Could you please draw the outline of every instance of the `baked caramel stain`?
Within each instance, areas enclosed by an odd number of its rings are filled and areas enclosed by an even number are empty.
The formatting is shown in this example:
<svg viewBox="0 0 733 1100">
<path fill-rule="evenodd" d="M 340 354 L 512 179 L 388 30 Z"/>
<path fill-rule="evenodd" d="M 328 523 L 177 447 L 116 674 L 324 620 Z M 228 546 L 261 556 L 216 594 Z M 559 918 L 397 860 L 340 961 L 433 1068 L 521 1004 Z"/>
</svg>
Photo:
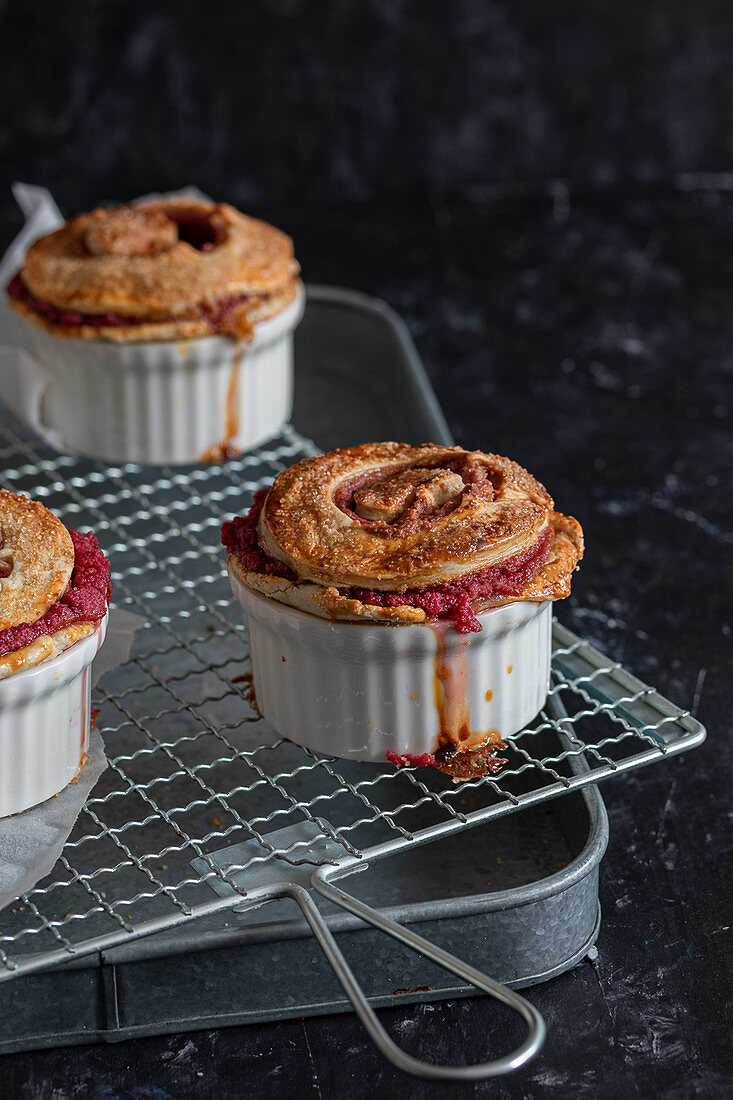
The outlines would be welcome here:
<svg viewBox="0 0 733 1100">
<path fill-rule="evenodd" d="M 84 766 L 89 758 L 88 754 L 83 750 L 77 768 L 77 769 L 73 777 L 70 781 L 70 784 L 78 784 Z M 62 793 L 58 791 L 56 797 Z"/>
<path fill-rule="evenodd" d="M 242 365 L 251 337 L 239 339 L 236 344 L 231 366 L 225 406 L 225 432 L 224 439 L 208 448 L 199 456 L 199 462 L 206 464 L 219 464 L 240 454 L 241 450 L 232 441 L 240 432 L 240 392 Z"/>
<path fill-rule="evenodd" d="M 82 677 L 82 725 L 80 749 L 80 758 L 73 778 L 71 783 L 77 783 L 83 768 L 89 757 L 87 750 L 89 742 L 90 726 L 90 717 L 87 712 L 87 700 L 88 692 L 87 688 L 89 671 L 88 667 L 84 669 Z"/>
<path fill-rule="evenodd" d="M 448 635 L 456 637 L 448 624 L 436 623 L 430 625 L 437 639 L 434 678 L 434 700 L 440 723 L 438 738 L 438 748 L 434 755 L 434 766 L 458 781 L 497 773 L 507 761 L 496 754 L 506 748 L 498 731 L 493 729 L 478 735 L 471 730 L 467 701 L 468 671 L 465 639 L 460 635 L 460 645 L 452 650 L 448 643 Z M 480 739 L 480 743 L 468 746 L 466 742 Z M 489 690 L 487 698 L 492 696 Z"/>
<path fill-rule="evenodd" d="M 491 701 L 493 697 L 493 693 L 492 689 L 487 689 L 485 693 L 485 699 L 488 703 L 489 702 Z"/>
<path fill-rule="evenodd" d="M 510 674 L 513 672 L 513 664 L 508 664 L 507 667 L 507 673 Z"/>
<path fill-rule="evenodd" d="M 89 670 L 87 666 L 84 670 L 82 677 L 82 722 L 81 745 L 81 754 L 80 767 L 86 752 L 86 748 L 89 740 L 90 724 L 90 717 L 88 714 L 88 676 Z"/>
<path fill-rule="evenodd" d="M 203 464 L 209 464 L 214 465 L 221 464 L 230 459 L 238 457 L 241 453 L 240 449 L 227 440 L 211 446 L 199 456 L 199 462 Z"/>
<path fill-rule="evenodd" d="M 250 671 L 232 679 L 231 683 L 243 683 L 247 685 L 243 693 L 245 698 L 260 717 L 263 716 L 257 702 L 253 680 L 253 675 Z"/>
<path fill-rule="evenodd" d="M 440 748 L 435 754 L 435 767 L 449 776 L 456 782 L 482 777 L 488 774 L 497 774 L 507 762 L 506 758 L 499 756 L 507 747 L 496 730 L 488 730 L 487 735 L 487 743 L 468 749 L 452 748 L 447 745 Z"/>
<path fill-rule="evenodd" d="M 430 624 L 437 641 L 437 647 L 434 663 L 434 700 L 440 723 L 438 739 L 440 746 L 456 744 L 467 740 L 471 737 L 470 722 L 466 698 L 467 680 L 467 663 L 465 646 L 461 645 L 452 651 L 447 641 L 449 629 L 444 623 Z"/>
</svg>

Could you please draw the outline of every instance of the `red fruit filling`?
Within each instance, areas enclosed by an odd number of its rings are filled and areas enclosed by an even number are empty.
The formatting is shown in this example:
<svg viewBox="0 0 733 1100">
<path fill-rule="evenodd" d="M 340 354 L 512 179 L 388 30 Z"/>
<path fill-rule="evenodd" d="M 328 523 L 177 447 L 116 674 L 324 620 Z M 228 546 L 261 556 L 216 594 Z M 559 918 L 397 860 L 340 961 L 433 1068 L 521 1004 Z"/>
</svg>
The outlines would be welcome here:
<svg viewBox="0 0 733 1100">
<path fill-rule="evenodd" d="M 395 767 L 416 766 L 428 766 L 435 765 L 435 758 L 433 754 L 425 753 L 419 755 L 409 754 L 398 754 L 390 750 L 386 751 L 386 757 Z"/>
<path fill-rule="evenodd" d="M 93 534 L 69 530 L 75 552 L 75 560 L 70 583 L 65 593 L 40 619 L 33 623 L 25 623 L 0 631 L 0 656 L 25 647 L 40 636 L 50 635 L 74 623 L 97 621 L 103 619 L 112 591 L 110 580 L 110 565 Z"/>
<path fill-rule="evenodd" d="M 294 581 L 298 579 L 288 566 L 264 553 L 257 543 L 257 522 L 270 488 L 262 488 L 255 493 L 252 506 L 246 515 L 223 523 L 221 529 L 221 541 L 225 548 L 239 559 L 246 571 L 285 577 Z"/>
<path fill-rule="evenodd" d="M 84 325 L 94 327 L 132 327 L 143 324 L 177 322 L 175 321 L 201 319 L 207 321 L 213 332 L 223 328 L 229 316 L 253 296 L 246 294 L 234 295 L 209 304 L 205 303 L 183 316 L 128 317 L 111 312 L 100 314 L 86 314 L 60 309 L 46 301 L 36 298 L 23 282 L 21 275 L 17 273 L 9 282 L 6 289 L 9 297 L 22 302 L 50 323 L 71 327 Z M 268 294 L 259 294 L 258 298 L 266 298 Z"/>
<path fill-rule="evenodd" d="M 410 606 L 423 609 L 431 620 L 450 620 L 458 633 L 480 632 L 482 628 L 473 606 L 474 602 L 487 603 L 493 600 L 520 597 L 525 586 L 549 558 L 553 541 L 553 530 L 549 528 L 534 546 L 499 564 L 447 583 L 409 589 L 403 592 L 387 592 L 357 587 L 341 590 L 344 595 L 371 606 L 386 607 Z M 266 554 L 257 543 L 257 522 L 270 488 L 257 490 L 248 515 L 223 523 L 221 530 L 221 540 L 226 549 L 237 557 L 247 571 L 284 577 L 295 582 L 298 578 L 288 566 Z"/>
</svg>

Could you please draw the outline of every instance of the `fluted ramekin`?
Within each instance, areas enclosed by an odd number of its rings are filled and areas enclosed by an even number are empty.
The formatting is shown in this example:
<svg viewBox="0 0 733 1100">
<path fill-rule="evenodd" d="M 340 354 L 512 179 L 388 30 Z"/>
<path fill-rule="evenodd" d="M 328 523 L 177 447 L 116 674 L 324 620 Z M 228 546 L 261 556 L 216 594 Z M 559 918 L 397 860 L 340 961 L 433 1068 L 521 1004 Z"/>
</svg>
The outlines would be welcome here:
<svg viewBox="0 0 733 1100">
<path fill-rule="evenodd" d="M 58 656 L 0 681 L 0 817 L 20 812 L 42 802 L 58 793 L 74 779 L 83 763 L 88 748 L 90 731 L 91 665 L 104 640 L 108 619 L 108 612 L 92 632 Z"/>
<path fill-rule="evenodd" d="M 395 625 L 327 620 L 286 606 L 249 589 L 230 566 L 231 589 L 246 613 L 255 695 L 259 711 L 279 734 L 322 754 L 366 761 L 383 761 L 387 753 L 417 757 L 438 751 L 446 726 L 467 727 L 456 748 L 475 747 L 494 737 L 509 738 L 525 727 L 542 708 L 549 688 L 552 610 L 551 603 L 516 602 L 480 613 L 481 633 L 462 635 L 447 625 Z"/>
<path fill-rule="evenodd" d="M 293 390 L 293 332 L 304 311 L 304 290 L 299 286 L 296 300 L 273 318 L 255 324 L 253 341 L 245 349 L 227 336 L 175 341 L 119 342 L 58 337 L 35 326 L 30 327 L 34 349 L 40 364 L 40 378 L 24 386 L 22 378 L 6 396 L 11 406 L 45 438 L 60 449 L 113 462 L 164 464 L 195 463 L 220 444 L 228 443 L 240 450 L 249 450 L 275 434 L 291 417 Z"/>
</svg>

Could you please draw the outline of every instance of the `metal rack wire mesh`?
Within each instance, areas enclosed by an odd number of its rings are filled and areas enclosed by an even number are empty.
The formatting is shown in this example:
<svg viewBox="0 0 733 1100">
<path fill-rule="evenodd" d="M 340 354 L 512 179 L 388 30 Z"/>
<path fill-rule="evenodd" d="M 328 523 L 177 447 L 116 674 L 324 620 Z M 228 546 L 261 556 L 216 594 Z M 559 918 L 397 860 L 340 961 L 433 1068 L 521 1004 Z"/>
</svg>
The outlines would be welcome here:
<svg viewBox="0 0 733 1100">
<path fill-rule="evenodd" d="M 116 604 L 145 618 L 128 661 L 100 681 L 94 702 L 110 765 L 93 791 L 52 873 L 0 915 L 0 980 L 240 904 L 247 891 L 246 870 L 271 863 L 336 867 L 386 844 L 396 849 L 448 830 L 460 829 L 696 744 L 705 735 L 698 723 L 563 628 L 556 626 L 552 687 L 548 704 L 535 723 L 512 742 L 502 774 L 456 785 L 431 769 L 394 770 L 391 765 L 360 765 L 318 756 L 276 736 L 246 702 L 248 649 L 239 606 L 230 597 L 218 536 L 220 519 L 246 508 L 254 490 L 270 482 L 277 471 L 316 449 L 290 427 L 264 448 L 219 467 L 176 469 L 105 465 L 51 452 L 7 414 L 0 413 L 0 459 L 6 486 L 44 501 L 68 526 L 93 529 L 112 561 Z M 223 866 L 213 854 L 244 841 L 252 842 L 242 863 Z M 272 834 L 308 822 L 303 838 L 278 847 Z M 587 760 L 588 771 L 570 767 L 574 757 Z"/>
</svg>

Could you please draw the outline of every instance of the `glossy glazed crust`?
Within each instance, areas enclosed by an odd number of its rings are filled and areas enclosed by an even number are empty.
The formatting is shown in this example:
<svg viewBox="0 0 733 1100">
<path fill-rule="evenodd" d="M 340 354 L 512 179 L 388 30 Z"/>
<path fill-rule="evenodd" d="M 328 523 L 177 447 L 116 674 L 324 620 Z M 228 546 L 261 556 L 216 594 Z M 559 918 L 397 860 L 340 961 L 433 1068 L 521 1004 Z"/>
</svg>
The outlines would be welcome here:
<svg viewBox="0 0 733 1100">
<path fill-rule="evenodd" d="M 71 537 L 62 523 L 40 503 L 5 490 L 0 490 L 0 561 L 6 563 L 0 571 L 9 575 L 0 577 L 0 630 L 37 621 L 58 601 L 68 586 L 74 565 L 75 555 Z"/>
<path fill-rule="evenodd" d="M 555 511 L 548 491 L 521 466 L 500 456 L 450 447 L 383 443 L 362 445 L 306 459 L 280 474 L 265 498 L 257 525 L 257 543 L 268 557 L 284 563 L 293 576 L 274 575 L 279 571 L 249 571 L 235 553 L 228 553 L 228 569 L 253 590 L 292 607 L 324 618 L 403 625 L 428 622 L 429 612 L 411 603 L 383 606 L 367 602 L 369 590 L 394 593 L 475 581 L 475 575 L 500 567 L 512 573 L 523 556 L 545 546 L 536 572 L 511 594 L 474 602 L 476 612 L 518 600 L 537 602 L 560 599 L 569 595 L 571 576 L 584 552 L 583 533 L 578 521 Z"/>
<path fill-rule="evenodd" d="M 390 442 L 353 447 L 306 459 L 277 476 L 259 519 L 258 539 L 263 551 L 290 567 L 301 580 L 327 587 L 359 587 L 395 591 L 447 582 L 495 565 L 535 545 L 552 520 L 553 502 L 546 489 L 519 465 L 501 456 L 432 445 L 412 446 Z M 341 508 L 336 499 L 353 485 L 363 483 L 356 491 L 355 506 L 367 520 Z M 370 478 L 382 485 L 377 493 Z"/>
<path fill-rule="evenodd" d="M 248 217 L 228 205 L 177 199 L 130 207 L 96 210 L 71 219 L 63 227 L 35 242 L 29 250 L 20 277 L 34 297 L 58 309 L 82 315 L 111 315 L 145 322 L 145 326 L 98 326 L 54 324 L 24 303 L 11 298 L 11 304 L 25 318 L 58 335 L 99 339 L 134 340 L 187 338 L 212 334 L 210 318 L 201 316 L 201 310 L 231 298 L 249 296 L 246 312 L 254 322 L 275 315 L 295 298 L 298 269 L 290 237 L 267 223 Z M 187 222 L 204 227 L 212 238 L 202 249 L 183 238 Z"/>
</svg>

